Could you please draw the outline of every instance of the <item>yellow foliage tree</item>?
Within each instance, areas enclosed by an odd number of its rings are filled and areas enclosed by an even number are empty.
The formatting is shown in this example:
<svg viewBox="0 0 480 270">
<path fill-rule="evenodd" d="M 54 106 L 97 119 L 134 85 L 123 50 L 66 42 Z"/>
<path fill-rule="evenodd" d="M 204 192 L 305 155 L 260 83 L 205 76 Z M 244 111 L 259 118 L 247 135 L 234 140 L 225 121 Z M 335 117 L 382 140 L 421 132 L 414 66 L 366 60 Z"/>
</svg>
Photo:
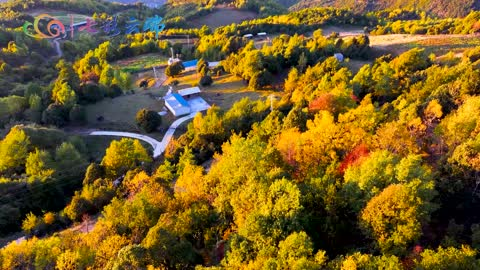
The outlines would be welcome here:
<svg viewBox="0 0 480 270">
<path fill-rule="evenodd" d="M 183 172 L 176 182 L 174 187 L 175 191 L 175 197 L 179 198 L 184 204 L 189 205 L 194 202 L 200 200 L 207 198 L 207 184 L 204 178 L 203 168 L 201 166 L 197 166 L 187 163 L 184 168 Z"/>
<path fill-rule="evenodd" d="M 17 126 L 12 128 L 5 138 L 0 142 L 0 172 L 10 169 L 14 169 L 16 168 L 23 167 L 26 161 L 28 154 L 30 146 L 30 139 L 26 134 L 21 128 Z"/>
<path fill-rule="evenodd" d="M 119 141 L 113 141 L 110 145 L 108 149 L 106 150 L 106 154 L 102 160 L 101 165 L 105 167 L 106 172 L 109 177 L 115 177 L 121 175 L 129 170 L 134 168 L 144 162 L 150 162 L 151 160 L 146 150 L 140 143 L 138 140 L 124 138 Z"/>
</svg>

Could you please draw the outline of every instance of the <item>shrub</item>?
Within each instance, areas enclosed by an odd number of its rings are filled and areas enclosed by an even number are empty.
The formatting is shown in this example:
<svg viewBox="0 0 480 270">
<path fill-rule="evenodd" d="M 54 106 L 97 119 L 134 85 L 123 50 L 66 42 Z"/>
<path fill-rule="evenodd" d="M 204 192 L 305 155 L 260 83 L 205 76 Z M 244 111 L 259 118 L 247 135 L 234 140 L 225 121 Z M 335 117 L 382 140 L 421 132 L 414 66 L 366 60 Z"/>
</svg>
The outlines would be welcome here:
<svg viewBox="0 0 480 270">
<path fill-rule="evenodd" d="M 91 163 L 88 167 L 86 171 L 85 176 L 83 181 L 83 185 L 85 186 L 91 184 L 96 180 L 103 177 L 104 175 L 104 171 L 103 167 L 96 163 Z"/>
<path fill-rule="evenodd" d="M 80 105 L 76 104 L 70 111 L 69 116 L 70 121 L 73 122 L 77 124 L 82 124 L 86 122 L 86 111 L 84 107 Z"/>
<path fill-rule="evenodd" d="M 93 206 L 89 201 L 82 197 L 81 196 L 79 192 L 76 192 L 69 205 L 68 204 L 64 211 L 66 215 L 70 220 L 75 221 L 80 221 L 82 216 L 92 210 Z"/>
<path fill-rule="evenodd" d="M 80 99 L 85 101 L 94 103 L 99 101 L 103 99 L 105 94 L 105 92 L 104 88 L 94 83 L 86 83 L 81 86 L 80 93 Z"/>
<path fill-rule="evenodd" d="M 209 86 L 213 84 L 213 80 L 210 75 L 205 75 L 203 76 L 202 76 L 199 82 L 200 85 L 203 86 Z"/>
<path fill-rule="evenodd" d="M 207 62 L 202 58 L 198 61 L 197 66 L 197 73 L 201 73 L 203 75 L 204 72 L 207 71 L 208 71 L 209 65 L 209 63 Z"/>
<path fill-rule="evenodd" d="M 123 93 L 122 89 L 117 85 L 116 84 L 112 84 L 109 88 L 106 89 L 106 95 L 107 97 L 114 98 L 122 95 Z"/>
<path fill-rule="evenodd" d="M 170 65 L 166 68 L 165 73 L 168 77 L 173 77 L 178 76 L 181 72 L 185 70 L 185 66 L 184 68 L 182 61 L 181 63 L 181 60 Z"/>
<path fill-rule="evenodd" d="M 222 65 L 219 65 L 213 68 L 212 69 L 212 73 L 216 75 L 217 76 L 221 76 L 224 72 L 225 71 Z"/>
<path fill-rule="evenodd" d="M 42 122 L 49 125 L 54 125 L 60 127 L 64 126 L 67 122 L 68 118 L 68 110 L 63 106 L 59 104 L 50 104 L 47 109 L 43 112 L 42 117 Z"/>
</svg>

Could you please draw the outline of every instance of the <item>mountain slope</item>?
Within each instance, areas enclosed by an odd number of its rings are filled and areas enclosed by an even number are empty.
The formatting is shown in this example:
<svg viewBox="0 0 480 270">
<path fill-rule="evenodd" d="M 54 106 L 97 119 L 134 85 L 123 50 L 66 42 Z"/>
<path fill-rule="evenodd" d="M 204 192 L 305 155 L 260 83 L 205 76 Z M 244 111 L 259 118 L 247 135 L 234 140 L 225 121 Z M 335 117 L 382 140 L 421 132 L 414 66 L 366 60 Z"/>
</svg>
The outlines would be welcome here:
<svg viewBox="0 0 480 270">
<path fill-rule="evenodd" d="M 296 10 L 309 7 L 328 6 L 343 8 L 351 8 L 360 11 L 371 11 L 396 8 L 405 8 L 409 9 L 412 8 L 422 10 L 441 17 L 461 17 L 467 15 L 472 9 L 476 10 L 480 9 L 480 0 L 300 0 L 297 4 L 291 7 L 292 10 Z"/>
</svg>

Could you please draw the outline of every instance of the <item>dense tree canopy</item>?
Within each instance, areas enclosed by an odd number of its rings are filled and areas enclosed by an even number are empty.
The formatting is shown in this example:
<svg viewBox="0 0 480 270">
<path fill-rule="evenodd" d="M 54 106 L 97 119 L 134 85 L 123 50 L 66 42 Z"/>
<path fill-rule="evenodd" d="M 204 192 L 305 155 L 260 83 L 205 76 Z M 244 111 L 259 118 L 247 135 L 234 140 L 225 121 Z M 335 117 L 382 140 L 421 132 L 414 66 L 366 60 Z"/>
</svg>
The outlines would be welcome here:
<svg viewBox="0 0 480 270">
<path fill-rule="evenodd" d="M 446 55 L 433 44 L 421 49 L 428 41 L 414 43 L 420 47 L 403 52 L 403 44 L 392 56 L 370 45 L 369 29 L 374 33 L 478 33 L 479 12 L 472 12 L 464 18 L 439 19 L 417 10 L 394 10 L 360 13 L 345 9 L 315 8 L 289 12 L 277 3 L 292 5 L 292 1 L 224 0 L 199 1 L 195 0 L 168 1 L 168 5 L 155 10 L 138 3 L 135 7 L 91 1 L 28 1 L 0 3 L 0 50 L 0 236 L 22 231 L 26 239 L 0 248 L 0 269 L 479 269 L 480 234 L 479 196 L 480 106 L 480 48 L 473 46 L 460 55 L 460 48 Z M 181 60 L 199 59 L 196 72 L 185 72 L 181 61 L 164 68 L 170 84 L 210 86 L 201 94 L 212 106 L 178 128 L 164 155 L 155 159 L 140 140 L 89 136 L 90 129 L 114 129 L 131 132 L 153 132 L 148 135 L 161 140 L 159 113 L 139 107 L 156 108 L 146 103 L 137 108 L 144 97 L 156 103 L 167 88 L 137 89 L 144 77 L 143 66 L 129 70 L 116 60 L 149 59 L 169 57 L 171 48 Z M 132 17 L 142 20 L 159 13 L 168 27 L 157 40 L 153 31 L 110 37 L 81 33 L 72 40 L 61 40 L 62 57 L 56 57 L 50 42 L 25 36 L 19 28 L 24 21 L 33 21 L 31 8 L 73 10 L 86 12 L 100 25 L 112 19 L 110 13 L 119 11 L 117 26 L 123 28 Z M 137 97 L 130 125 L 119 125 L 113 121 L 91 120 L 91 105 L 104 99 L 106 103 Z M 255 12 L 259 18 L 216 28 L 203 27 L 187 28 L 201 16 L 218 13 L 218 4 Z M 340 28 L 345 25 L 366 26 L 357 37 L 323 33 L 327 24 Z M 271 39 L 246 39 L 243 34 L 268 32 Z M 185 45 L 174 35 L 187 35 L 196 42 Z M 210 68 L 208 61 L 221 61 L 218 67 Z M 170 115 L 162 119 L 169 124 L 174 121 Z M 65 131 L 51 126 L 65 127 Z"/>
</svg>

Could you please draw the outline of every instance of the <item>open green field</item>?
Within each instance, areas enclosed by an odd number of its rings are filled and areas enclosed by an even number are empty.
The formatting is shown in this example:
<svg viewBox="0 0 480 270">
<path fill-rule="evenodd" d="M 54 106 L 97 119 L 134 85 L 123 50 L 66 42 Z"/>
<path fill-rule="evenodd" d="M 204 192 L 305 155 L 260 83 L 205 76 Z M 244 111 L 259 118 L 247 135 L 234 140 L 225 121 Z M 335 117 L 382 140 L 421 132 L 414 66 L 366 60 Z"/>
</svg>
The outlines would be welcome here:
<svg viewBox="0 0 480 270">
<path fill-rule="evenodd" d="M 135 94 L 128 94 L 114 98 L 106 98 L 98 103 L 92 104 L 86 106 L 87 116 L 87 127 L 91 129 L 95 129 L 132 132 L 139 133 L 144 133 L 136 126 L 135 119 L 136 113 L 141 109 L 145 108 L 151 110 L 159 112 L 163 110 L 164 104 L 162 100 L 158 100 L 159 97 L 163 97 L 166 92 L 166 87 L 153 87 L 146 90 L 136 88 Z M 161 140 L 165 131 L 167 130 L 169 125 L 174 121 L 174 117 L 170 113 L 165 116 L 162 116 L 162 124 L 157 132 L 150 133 L 149 136 L 159 140 Z M 97 118 L 101 116 L 105 119 L 102 121 L 98 121 Z"/>
<path fill-rule="evenodd" d="M 124 59 L 111 63 L 114 68 L 122 70 L 124 72 L 135 73 L 143 70 L 144 69 L 150 69 L 155 66 L 166 65 L 169 57 L 158 53 L 150 53 L 134 57 Z"/>
<path fill-rule="evenodd" d="M 164 104 L 162 100 L 157 99 L 164 96 L 167 90 L 165 86 L 159 87 L 153 86 L 145 90 L 138 88 L 135 89 L 135 94 L 129 94 L 114 98 L 107 98 L 97 103 L 86 106 L 87 116 L 87 129 L 94 129 L 122 131 L 140 133 L 144 133 L 136 126 L 135 119 L 135 115 L 140 109 L 145 108 L 159 112 L 163 110 Z M 214 77 L 214 84 L 209 87 L 202 87 L 203 92 L 201 96 L 211 105 L 215 105 L 227 111 L 237 101 L 245 97 L 255 100 L 267 96 L 273 92 L 269 91 L 251 91 L 242 80 L 230 74 L 218 77 Z M 193 71 L 189 71 L 176 78 L 180 83 L 173 89 L 178 90 L 198 85 L 199 75 Z M 176 118 L 170 113 L 162 117 L 162 124 L 158 131 L 147 135 L 159 140 L 162 139 L 165 132 Z M 93 145 L 88 148 L 99 149 L 96 153 L 91 154 L 96 157 L 104 156 L 102 152 L 109 143 L 108 139 L 104 144 L 101 140 L 97 148 L 96 143 L 97 139 L 92 139 L 88 138 L 87 141 Z M 152 77 L 152 72 L 143 72 L 139 78 L 134 78 L 138 81 Z M 179 127 L 177 134 L 183 133 L 188 123 L 188 121 Z M 105 119 L 102 122 L 96 119 L 101 116 Z M 165 83 L 166 86 L 173 79 L 169 79 Z"/>
</svg>

